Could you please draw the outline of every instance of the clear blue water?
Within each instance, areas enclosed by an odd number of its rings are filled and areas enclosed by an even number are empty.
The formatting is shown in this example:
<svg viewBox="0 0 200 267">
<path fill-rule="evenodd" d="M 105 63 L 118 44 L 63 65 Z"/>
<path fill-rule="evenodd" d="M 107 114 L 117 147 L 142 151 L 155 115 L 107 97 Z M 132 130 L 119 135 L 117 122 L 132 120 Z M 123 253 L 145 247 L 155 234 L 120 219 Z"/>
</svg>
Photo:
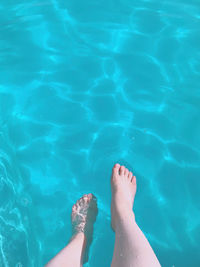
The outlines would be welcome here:
<svg viewBox="0 0 200 267">
<path fill-rule="evenodd" d="M 114 235 L 110 228 L 110 175 L 113 164 L 117 162 L 124 164 L 137 174 L 138 188 L 135 204 L 137 222 L 148 238 L 163 266 L 200 267 L 199 245 L 200 241 L 200 168 L 200 112 L 200 1 L 112 0 L 108 1 L 98 0 L 54 0 L 48 1 L 2 0 L 0 4 L 0 180 L 0 266 L 11 267 L 41 267 L 64 246 L 70 237 L 70 218 L 71 206 L 82 194 L 92 192 L 97 196 L 99 212 L 95 228 L 95 236 L 90 252 L 90 262 L 84 266 L 101 267 L 110 266 L 114 242 Z"/>
</svg>

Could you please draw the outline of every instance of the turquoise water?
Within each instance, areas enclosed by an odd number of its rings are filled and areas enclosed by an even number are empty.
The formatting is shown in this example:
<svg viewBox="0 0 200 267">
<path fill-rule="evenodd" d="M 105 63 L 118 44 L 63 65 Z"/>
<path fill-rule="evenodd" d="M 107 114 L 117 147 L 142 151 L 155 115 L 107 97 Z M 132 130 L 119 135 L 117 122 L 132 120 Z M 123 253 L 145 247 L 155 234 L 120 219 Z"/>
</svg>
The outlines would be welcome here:
<svg viewBox="0 0 200 267">
<path fill-rule="evenodd" d="M 137 222 L 149 240 L 163 266 L 200 267 L 199 245 L 200 241 L 200 168 L 200 121 L 199 117 L 200 97 L 200 5 L 199 1 L 118 0 L 114 1 L 92 0 L 54 0 L 48 1 L 2 0 L 0 6 L 0 191 L 0 267 L 41 267 L 65 245 L 70 237 L 70 218 L 71 206 L 83 194 L 91 192 L 97 196 L 99 212 L 95 228 L 94 240 L 90 250 L 90 261 L 84 266 L 99 267 L 110 266 L 114 243 L 114 235 L 110 228 L 110 175 L 113 164 L 117 162 L 124 164 L 136 173 L 138 186 L 135 204 L 135 210 Z"/>
</svg>

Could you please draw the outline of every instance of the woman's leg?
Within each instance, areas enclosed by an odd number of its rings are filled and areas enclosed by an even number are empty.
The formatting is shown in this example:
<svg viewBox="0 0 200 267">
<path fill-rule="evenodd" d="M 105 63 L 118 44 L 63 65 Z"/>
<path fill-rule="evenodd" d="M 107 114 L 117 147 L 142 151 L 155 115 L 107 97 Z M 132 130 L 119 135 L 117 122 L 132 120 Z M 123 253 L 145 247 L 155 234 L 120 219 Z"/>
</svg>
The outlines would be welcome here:
<svg viewBox="0 0 200 267">
<path fill-rule="evenodd" d="M 68 245 L 59 252 L 46 266 L 47 267 L 78 267 L 82 266 L 82 260 L 84 252 L 86 239 L 84 233 L 80 233 L 82 232 L 78 233 L 74 236 L 72 238 Z"/>
<path fill-rule="evenodd" d="M 114 253 L 111 267 L 160 267 L 160 264 L 155 254 L 148 241 L 136 223 L 134 214 L 132 210 L 136 191 L 136 177 L 123 166 L 118 165 L 120 164 L 115 164 L 112 173 L 111 183 L 112 191 L 112 202 L 111 206 L 112 220 L 112 226 L 115 232 L 115 242 Z"/>
<path fill-rule="evenodd" d="M 96 219 L 97 212 L 97 208 L 96 199 L 92 194 L 88 194 L 79 199 L 76 203 L 72 208 L 72 217 L 71 215 L 72 223 L 72 229 L 73 235 L 68 245 L 59 252 L 45 267 L 80 267 L 87 256 L 89 246 L 92 240 L 93 225 Z"/>
</svg>

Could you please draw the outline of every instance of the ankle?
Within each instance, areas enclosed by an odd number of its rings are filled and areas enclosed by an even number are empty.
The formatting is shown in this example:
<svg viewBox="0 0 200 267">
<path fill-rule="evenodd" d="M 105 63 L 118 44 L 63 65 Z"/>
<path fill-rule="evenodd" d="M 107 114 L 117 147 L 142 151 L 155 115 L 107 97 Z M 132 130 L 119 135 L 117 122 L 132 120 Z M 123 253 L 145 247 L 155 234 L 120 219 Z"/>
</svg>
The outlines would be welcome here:
<svg viewBox="0 0 200 267">
<path fill-rule="evenodd" d="M 128 213 L 124 213 L 122 217 L 121 215 L 116 218 L 114 223 L 115 229 L 115 231 L 119 233 L 124 229 L 125 229 L 129 228 L 130 224 L 131 226 L 135 223 L 136 223 L 135 219 L 135 215 L 133 211 L 132 211 Z"/>
<path fill-rule="evenodd" d="M 84 233 L 82 232 L 76 232 L 78 233 L 74 233 L 71 238 L 71 240 L 75 240 L 74 239 L 82 241 L 84 244 L 86 241 L 86 237 Z"/>
<path fill-rule="evenodd" d="M 133 207 L 132 203 L 129 203 L 131 202 L 125 200 L 123 201 L 117 200 L 114 204 L 112 208 L 116 211 L 114 212 L 116 212 L 120 215 L 127 214 L 129 214 L 133 212 L 132 206 Z M 115 204 L 117 201 L 117 205 Z"/>
</svg>

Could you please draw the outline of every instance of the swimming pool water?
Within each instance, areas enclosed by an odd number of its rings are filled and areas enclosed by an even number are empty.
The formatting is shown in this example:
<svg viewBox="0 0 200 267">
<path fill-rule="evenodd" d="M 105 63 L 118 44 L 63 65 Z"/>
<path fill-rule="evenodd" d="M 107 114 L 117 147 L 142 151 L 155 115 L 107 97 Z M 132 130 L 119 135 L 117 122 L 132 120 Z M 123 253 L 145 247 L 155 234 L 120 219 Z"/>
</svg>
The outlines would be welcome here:
<svg viewBox="0 0 200 267">
<path fill-rule="evenodd" d="M 114 235 L 110 228 L 110 175 L 113 164 L 117 162 L 124 164 L 136 174 L 138 186 L 135 204 L 135 211 L 137 222 L 148 238 L 163 266 L 200 267 L 199 245 L 200 241 L 200 168 L 200 122 L 199 118 L 200 96 L 199 84 L 200 80 L 200 1 L 114 0 L 86 0 L 51 0 L 47 1 L 1 0 L 0 8 L 0 176 L 0 266 L 11 267 L 41 267 L 65 245 L 70 237 L 70 214 L 73 203 L 85 193 L 93 192 L 98 198 L 99 213 L 95 226 L 95 236 L 90 251 L 90 261 L 84 266 L 99 267 L 110 266 L 114 243 Z"/>
</svg>

